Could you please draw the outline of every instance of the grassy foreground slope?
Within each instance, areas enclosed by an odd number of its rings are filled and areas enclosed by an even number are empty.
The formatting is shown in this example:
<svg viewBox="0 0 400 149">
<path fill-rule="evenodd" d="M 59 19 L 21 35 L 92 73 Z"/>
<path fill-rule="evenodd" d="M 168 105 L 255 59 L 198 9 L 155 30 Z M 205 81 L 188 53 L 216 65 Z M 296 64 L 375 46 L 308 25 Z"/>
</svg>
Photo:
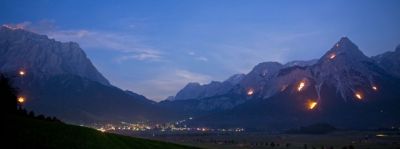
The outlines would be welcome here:
<svg viewBox="0 0 400 149">
<path fill-rule="evenodd" d="M 46 148 L 69 149 L 116 149 L 186 149 L 195 148 L 169 143 L 149 140 L 118 135 L 117 134 L 103 133 L 93 129 L 54 122 L 19 116 L 6 116 L 6 125 L 5 129 L 12 142 L 7 142 L 12 144 L 13 148 Z M 16 137 L 14 139 L 10 136 Z"/>
</svg>

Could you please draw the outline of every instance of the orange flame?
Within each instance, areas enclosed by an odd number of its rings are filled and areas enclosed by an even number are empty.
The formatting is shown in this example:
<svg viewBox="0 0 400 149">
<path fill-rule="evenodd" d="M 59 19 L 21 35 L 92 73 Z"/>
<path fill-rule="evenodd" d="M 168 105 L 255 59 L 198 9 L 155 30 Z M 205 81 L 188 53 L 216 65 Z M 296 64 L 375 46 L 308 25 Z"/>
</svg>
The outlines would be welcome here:
<svg viewBox="0 0 400 149">
<path fill-rule="evenodd" d="M 307 104 L 307 108 L 310 110 L 311 110 L 315 109 L 318 103 L 317 102 L 313 100 L 309 100 Z"/>
<path fill-rule="evenodd" d="M 355 97 L 359 100 L 362 100 L 363 98 L 362 94 L 360 92 L 356 92 L 358 93 L 355 93 Z"/>
<path fill-rule="evenodd" d="M 23 103 L 25 102 L 25 98 L 23 97 L 18 97 L 17 101 L 22 104 Z"/>
</svg>

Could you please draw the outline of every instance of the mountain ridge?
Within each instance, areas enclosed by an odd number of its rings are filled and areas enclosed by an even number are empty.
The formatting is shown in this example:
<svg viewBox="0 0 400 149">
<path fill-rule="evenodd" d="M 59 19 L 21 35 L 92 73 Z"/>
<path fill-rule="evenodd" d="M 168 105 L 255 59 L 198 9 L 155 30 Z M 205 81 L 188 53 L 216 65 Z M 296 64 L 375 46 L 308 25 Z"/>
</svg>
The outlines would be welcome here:
<svg viewBox="0 0 400 149">
<path fill-rule="evenodd" d="M 295 119 L 300 119 L 312 111 L 315 113 L 323 112 L 315 115 L 326 115 L 333 118 L 325 119 L 331 121 L 335 119 L 340 119 L 334 109 L 335 105 L 356 113 L 347 115 L 355 116 L 357 112 L 350 109 L 362 106 L 362 104 L 366 104 L 366 112 L 376 116 L 376 113 L 370 113 L 378 111 L 371 103 L 375 103 L 382 108 L 392 109 L 390 115 L 396 112 L 391 105 L 400 105 L 393 99 L 398 94 L 389 92 L 395 90 L 398 85 L 393 82 L 398 82 L 399 78 L 392 75 L 392 73 L 386 70 L 375 62 L 372 57 L 365 56 L 361 50 L 347 37 L 343 37 L 337 42 L 323 55 L 318 60 L 314 60 L 306 65 L 292 65 L 288 63 L 284 65 L 272 62 L 263 62 L 254 67 L 244 78 L 248 83 L 241 82 L 229 92 L 213 97 L 209 97 L 197 99 L 191 99 L 197 101 L 197 106 L 191 103 L 190 109 L 197 108 L 205 113 L 190 124 L 198 126 L 224 126 L 239 127 L 242 123 L 235 120 L 238 120 L 263 124 L 270 123 L 274 118 L 266 116 L 273 113 L 277 114 L 275 118 L 282 116 L 286 119 L 280 124 L 276 124 L 277 127 L 281 125 L 294 123 L 290 119 L 295 117 L 278 113 L 285 113 L 292 111 L 291 113 L 299 116 Z M 223 101 L 230 103 L 237 103 L 219 110 L 215 105 L 225 105 Z M 268 121 L 250 120 L 249 117 L 256 117 L 260 119 L 270 120 Z M 266 64 L 275 64 L 275 67 L 259 67 Z M 314 103 L 313 109 L 308 109 L 309 103 Z M 378 102 L 379 97 L 388 99 Z M 183 108 L 189 108 L 181 103 L 179 106 Z M 350 125 L 343 122 L 341 125 L 345 127 Z M 169 107 L 174 104 L 173 101 L 168 103 Z M 389 61 L 392 63 L 400 63 L 400 61 Z M 243 112 L 250 114 L 245 115 L 239 114 Z M 237 113 L 237 116 L 233 116 L 232 113 Z M 322 117 L 315 120 L 324 120 Z M 393 52 L 388 54 L 393 56 Z M 289 109 L 298 110 L 296 112 Z M 207 110 L 207 104 L 210 106 Z M 273 109 L 278 112 L 273 112 Z"/>
</svg>

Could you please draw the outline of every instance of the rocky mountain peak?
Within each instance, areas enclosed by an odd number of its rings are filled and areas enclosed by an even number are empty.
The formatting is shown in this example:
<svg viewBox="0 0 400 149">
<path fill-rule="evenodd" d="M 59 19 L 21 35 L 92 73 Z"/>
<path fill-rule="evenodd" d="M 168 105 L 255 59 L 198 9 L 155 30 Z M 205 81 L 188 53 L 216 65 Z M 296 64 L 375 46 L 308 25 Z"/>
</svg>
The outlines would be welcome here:
<svg viewBox="0 0 400 149">
<path fill-rule="evenodd" d="M 336 61 L 359 61 L 366 60 L 369 58 L 368 57 L 364 55 L 364 54 L 358 47 L 358 46 L 353 43 L 350 39 L 346 37 L 342 37 L 337 43 L 320 58 L 319 62 L 324 62 L 331 61 L 329 62 Z"/>
<path fill-rule="evenodd" d="M 15 28 L 11 28 L 3 25 L 0 29 L 0 71 L 4 73 L 13 73 L 22 69 L 24 69 L 30 73 L 36 75 L 34 77 L 45 78 L 57 75 L 70 74 L 79 76 L 106 85 L 110 85 L 107 79 L 100 73 L 97 70 L 77 43 L 71 42 L 61 42 L 50 39 L 46 36 L 37 34 L 23 29 Z"/>
</svg>

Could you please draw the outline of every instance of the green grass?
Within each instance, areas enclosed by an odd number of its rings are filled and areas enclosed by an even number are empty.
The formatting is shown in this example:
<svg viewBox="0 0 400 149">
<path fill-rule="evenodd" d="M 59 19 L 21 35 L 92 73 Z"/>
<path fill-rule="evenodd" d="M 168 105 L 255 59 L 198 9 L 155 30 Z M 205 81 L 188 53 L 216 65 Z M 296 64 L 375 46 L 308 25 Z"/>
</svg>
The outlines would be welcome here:
<svg viewBox="0 0 400 149">
<path fill-rule="evenodd" d="M 14 136 L 16 141 L 13 148 L 46 148 L 69 149 L 140 149 L 186 149 L 195 148 L 186 146 L 163 142 L 130 137 L 108 133 L 103 133 L 93 129 L 89 128 L 58 123 L 18 116 L 6 116 L 6 122 L 2 122 L 6 124 L 5 130 L 8 133 L 7 136 Z"/>
</svg>

